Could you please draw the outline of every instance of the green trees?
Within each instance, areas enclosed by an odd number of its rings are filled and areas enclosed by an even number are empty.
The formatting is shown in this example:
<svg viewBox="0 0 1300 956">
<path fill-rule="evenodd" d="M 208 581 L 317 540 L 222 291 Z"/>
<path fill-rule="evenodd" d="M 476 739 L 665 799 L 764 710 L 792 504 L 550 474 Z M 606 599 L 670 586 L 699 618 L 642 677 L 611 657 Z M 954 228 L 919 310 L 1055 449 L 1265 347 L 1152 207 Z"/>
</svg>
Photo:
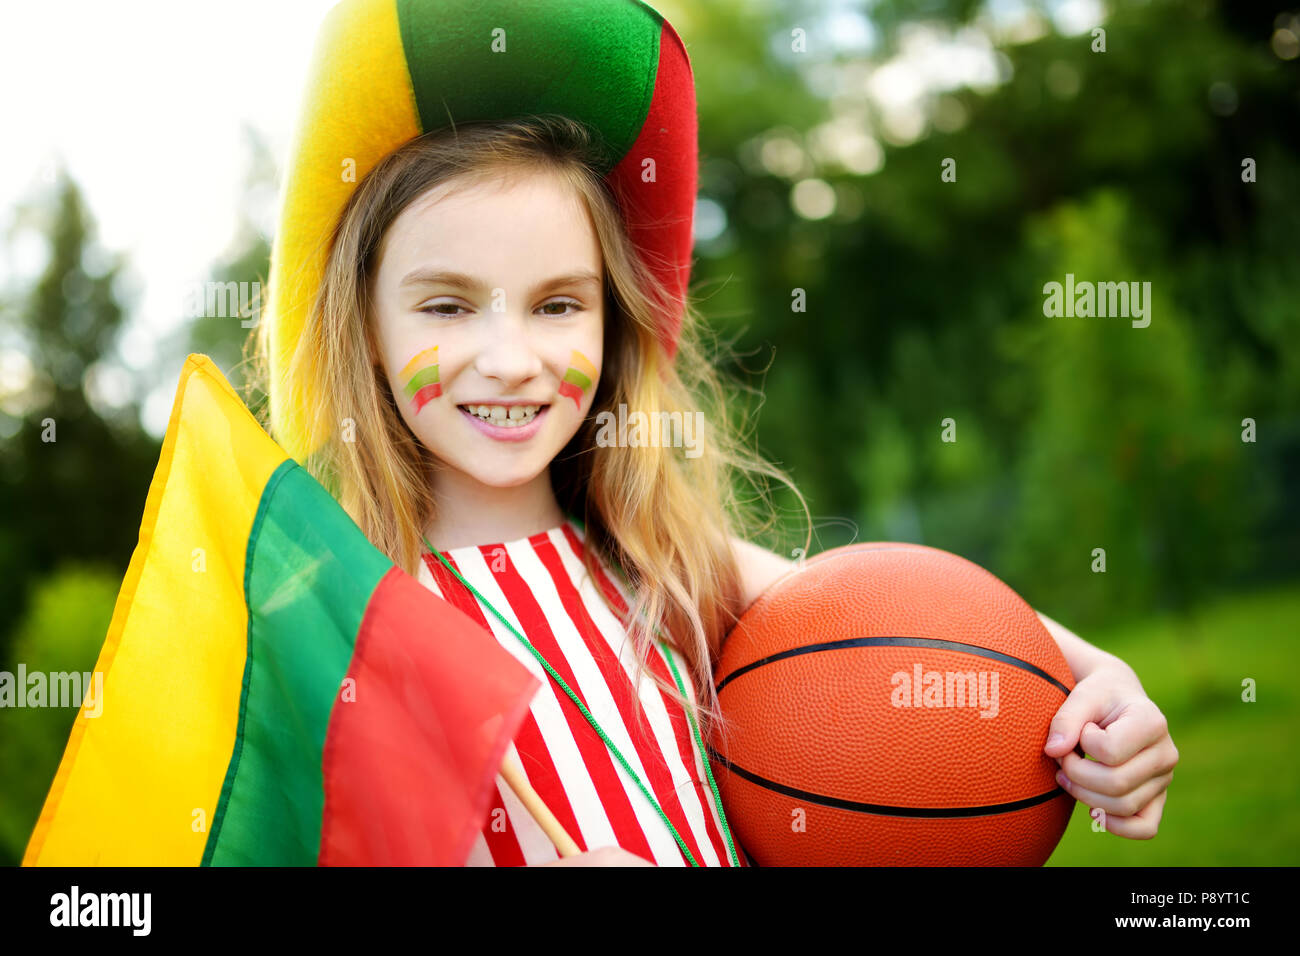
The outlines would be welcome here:
<svg viewBox="0 0 1300 956">
<path fill-rule="evenodd" d="M 30 588 L 64 560 L 102 561 L 125 570 L 137 539 L 139 519 L 160 446 L 139 427 L 137 398 L 127 389 L 107 387 L 96 382 L 113 381 L 114 350 L 125 314 L 116 282 L 124 263 L 104 255 L 95 242 L 93 224 L 76 185 L 63 176 L 53 190 L 49 206 L 30 206 L 20 222 L 29 221 L 49 251 L 44 266 L 30 288 L 14 290 L 0 320 L 5 349 L 16 362 L 29 365 L 31 373 L 5 396 L 2 418 L 6 438 L 0 445 L 0 600 L 6 626 L 0 637 L 0 663 L 10 660 L 5 642 L 12 622 L 22 617 Z"/>
<path fill-rule="evenodd" d="M 1153 225 L 1137 222 L 1120 194 L 1102 190 L 1081 203 L 1061 205 L 1031 224 L 1029 244 L 1052 277 L 1067 263 L 1081 277 L 1139 277 L 1152 283 L 1151 323 L 1143 329 L 1116 319 L 1044 317 L 1040 310 L 1021 317 L 1003 341 L 1021 368 L 1021 388 L 1039 398 L 1024 425 L 1023 450 L 1015 464 L 1017 500 L 1009 511 L 1000 562 L 1010 580 L 1026 580 L 1032 597 L 1076 621 L 1099 621 L 1168 604 L 1181 610 L 1239 570 L 1260 514 L 1259 502 L 1245 494 L 1246 472 L 1256 464 L 1252 445 L 1242 443 L 1236 406 L 1225 406 L 1210 357 L 1199 346 L 1194 316 L 1180 307 L 1176 290 L 1179 275 L 1141 250 L 1151 248 Z M 1104 550 L 1105 573 L 1094 551 Z"/>
<path fill-rule="evenodd" d="M 1090 32 L 1059 35 L 1045 18 L 1034 39 L 996 39 L 1001 83 L 922 95 L 920 136 L 899 146 L 870 95 L 876 70 L 926 30 L 929 42 L 990 25 L 982 3 L 936 3 L 923 18 L 907 3 L 872 4 L 875 49 L 842 48 L 816 3 L 768 11 L 764 68 L 743 98 L 723 84 L 701 86 L 701 118 L 721 116 L 733 144 L 713 143 L 701 190 L 723 213 L 726 231 L 703 246 L 695 274 L 714 323 L 733 331 L 766 388 L 759 433 L 766 451 L 790 466 L 820 518 L 852 517 L 857 531 L 827 520 L 819 547 L 873 539 L 915 540 L 963 554 L 1000 575 L 1032 602 L 1072 625 L 1091 626 L 1164 607 L 1185 608 L 1214 590 L 1300 571 L 1300 317 L 1294 237 L 1300 234 L 1300 134 L 1297 65 L 1269 47 L 1275 18 L 1230 4 L 1116 4 L 1105 21 L 1106 53 L 1094 52 Z M 1094 282 L 1149 281 L 1153 302 L 1149 328 L 1120 319 L 1053 318 L 1043 315 L 1043 285 L 1070 275 Z M 885 152 L 875 171 L 855 173 L 821 155 L 827 122 L 877 140 Z M 808 179 L 827 183 L 837 200 L 835 214 L 814 220 L 801 215 L 797 189 Z M 777 121 L 766 114 L 768 102 L 788 104 L 810 89 L 836 94 Z M 893 77 L 924 85 L 938 67 L 935 59 L 905 63 Z M 786 54 L 793 25 L 807 29 L 809 53 Z M 692 57 L 707 60 L 720 34 L 696 37 Z M 793 289 L 803 289 L 807 312 L 790 312 Z M 1106 573 L 1091 571 L 1096 548 L 1106 549 Z M 1257 441 L 1241 440 L 1247 418 L 1257 425 Z"/>
</svg>

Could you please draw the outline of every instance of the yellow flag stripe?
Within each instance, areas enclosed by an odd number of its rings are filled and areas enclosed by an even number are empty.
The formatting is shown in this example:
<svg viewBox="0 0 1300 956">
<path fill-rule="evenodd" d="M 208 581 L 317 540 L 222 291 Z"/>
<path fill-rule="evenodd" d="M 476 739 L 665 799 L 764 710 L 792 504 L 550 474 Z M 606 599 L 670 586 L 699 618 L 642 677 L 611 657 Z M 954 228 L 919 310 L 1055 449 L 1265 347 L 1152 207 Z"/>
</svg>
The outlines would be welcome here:
<svg viewBox="0 0 1300 956">
<path fill-rule="evenodd" d="M 234 744 L 247 646 L 247 613 L 243 590 L 247 542 L 265 483 L 287 456 L 263 431 L 209 358 L 189 355 L 182 371 L 160 459 L 147 496 L 139 543 L 132 557 L 96 667 L 104 676 L 101 714 L 96 718 L 79 711 L 63 758 L 24 856 L 23 865 L 197 865 L 201 859 Z"/>
</svg>

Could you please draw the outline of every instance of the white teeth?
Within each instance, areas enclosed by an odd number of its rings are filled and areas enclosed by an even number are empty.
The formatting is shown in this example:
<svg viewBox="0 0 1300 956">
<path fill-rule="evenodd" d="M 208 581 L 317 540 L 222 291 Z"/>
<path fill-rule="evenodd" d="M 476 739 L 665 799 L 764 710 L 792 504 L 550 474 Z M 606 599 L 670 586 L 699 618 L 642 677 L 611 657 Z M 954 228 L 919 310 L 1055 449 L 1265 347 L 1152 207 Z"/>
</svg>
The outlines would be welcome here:
<svg viewBox="0 0 1300 956">
<path fill-rule="evenodd" d="M 465 405 L 465 409 L 479 418 L 501 427 L 516 427 L 527 424 L 532 421 L 542 406 L 538 405 L 511 406 L 489 405 Z"/>
</svg>

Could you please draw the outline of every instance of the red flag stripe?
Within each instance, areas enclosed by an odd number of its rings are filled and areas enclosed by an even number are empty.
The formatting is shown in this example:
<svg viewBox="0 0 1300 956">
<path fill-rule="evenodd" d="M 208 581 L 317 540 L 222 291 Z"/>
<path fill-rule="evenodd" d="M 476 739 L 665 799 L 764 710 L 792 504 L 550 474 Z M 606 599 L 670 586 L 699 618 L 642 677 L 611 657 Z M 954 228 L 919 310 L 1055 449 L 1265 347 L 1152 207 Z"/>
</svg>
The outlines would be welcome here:
<svg viewBox="0 0 1300 956">
<path fill-rule="evenodd" d="M 461 865 L 469 855 L 477 826 L 490 801 L 492 773 L 510 742 L 500 728 L 515 728 L 523 719 L 536 688 L 525 671 L 514 668 L 470 621 L 439 600 L 433 609 L 427 592 L 394 566 L 377 583 L 359 628 L 347 682 L 333 707 L 322 758 L 325 795 L 318 863 L 330 865 L 383 862 L 387 865 Z M 393 801 L 385 795 L 427 793 L 426 801 Z M 478 685 L 471 687 L 447 679 L 448 674 L 474 675 Z M 514 701 L 508 712 L 495 711 L 493 701 Z M 462 722 L 459 733 L 448 733 L 447 720 Z"/>
<path fill-rule="evenodd" d="M 423 574 L 420 580 L 438 593 L 490 633 L 477 602 L 473 598 L 437 560 L 432 554 L 424 553 L 423 572 L 429 574 L 429 581 L 424 581 Z M 492 818 L 489 814 L 478 836 L 486 841 L 489 833 L 501 859 L 519 861 L 514 865 L 523 865 L 524 855 L 513 826 L 508 826 L 503 830 L 493 831 L 491 827 Z M 505 809 L 501 791 L 508 787 L 498 771 L 494 784 L 494 801 L 492 809 Z M 530 725 L 536 724 L 530 712 L 522 724 L 518 734 L 526 734 Z M 475 861 L 474 850 L 471 850 L 468 866 Z"/>
<path fill-rule="evenodd" d="M 572 838 L 584 851 L 588 848 L 565 790 L 559 781 L 559 772 L 548 748 L 537 717 L 538 699 L 545 696 L 539 691 L 533 700 L 528 717 L 523 722 L 514 740 L 517 750 L 513 755 L 526 778 Z M 495 865 L 511 865 L 512 860 L 522 860 L 530 864 L 559 858 L 553 847 L 546 859 L 526 859 L 518 833 L 530 827 L 540 829 L 530 816 L 527 820 L 510 818 L 510 826 L 503 832 L 493 830 L 488 819 L 482 831 Z M 497 632 L 489 624 L 488 615 L 470 592 L 431 554 L 425 554 L 425 563 L 438 587 L 447 599 L 495 636 Z M 548 685 L 554 682 L 528 654 L 526 667 Z M 517 659 L 523 660 L 516 651 L 527 653 L 511 635 L 513 646 L 505 645 Z M 498 773 L 497 783 L 498 797 L 509 787 Z M 452 555 L 444 552 L 452 566 L 464 576 L 464 571 Z"/>
</svg>

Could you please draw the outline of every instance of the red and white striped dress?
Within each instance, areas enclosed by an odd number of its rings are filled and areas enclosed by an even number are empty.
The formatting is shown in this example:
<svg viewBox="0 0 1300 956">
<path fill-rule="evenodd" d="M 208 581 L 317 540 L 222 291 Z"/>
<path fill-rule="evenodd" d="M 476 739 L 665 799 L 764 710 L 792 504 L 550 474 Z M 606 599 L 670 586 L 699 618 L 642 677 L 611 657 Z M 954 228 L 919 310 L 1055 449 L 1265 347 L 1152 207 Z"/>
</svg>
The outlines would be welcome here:
<svg viewBox="0 0 1300 956">
<path fill-rule="evenodd" d="M 639 691 L 645 716 L 639 722 L 633 710 L 636 652 L 623 626 L 602 600 L 597 588 L 614 596 L 615 606 L 625 615 L 632 598 L 624 583 L 604 567 L 594 582 L 583 565 L 583 529 L 571 520 L 557 527 L 514 541 L 452 549 L 441 553 L 534 646 L 579 697 L 655 797 L 701 866 L 731 865 L 727 845 L 691 726 L 685 713 L 646 676 Z M 584 851 L 615 845 L 660 865 L 690 865 L 667 826 L 571 699 L 527 649 L 431 554 L 425 553 L 418 577 L 425 585 L 479 622 L 542 683 L 522 727 L 506 750 L 559 821 Z M 530 865 L 559 859 L 554 847 L 498 773 L 491 810 L 466 865 Z M 649 664 L 671 687 L 675 680 L 657 641 Z M 696 699 L 683 656 L 671 650 L 693 705 Z"/>
</svg>

